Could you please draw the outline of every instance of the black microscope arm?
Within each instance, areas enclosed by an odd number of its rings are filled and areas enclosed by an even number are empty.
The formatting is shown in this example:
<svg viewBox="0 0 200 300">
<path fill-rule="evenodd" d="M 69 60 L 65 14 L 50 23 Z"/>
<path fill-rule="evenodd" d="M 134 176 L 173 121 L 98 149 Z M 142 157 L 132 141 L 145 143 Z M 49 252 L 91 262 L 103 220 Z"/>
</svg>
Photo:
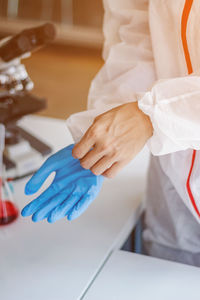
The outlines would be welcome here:
<svg viewBox="0 0 200 300">
<path fill-rule="evenodd" d="M 44 46 L 55 39 L 56 33 L 55 27 L 52 23 L 47 23 L 43 25 L 38 27 L 23 30 L 18 34 L 9 39 L 4 43 L 0 47 L 0 57 L 4 62 L 8 62 L 16 58 L 19 58 L 24 54 L 28 52 L 32 52 Z"/>
</svg>

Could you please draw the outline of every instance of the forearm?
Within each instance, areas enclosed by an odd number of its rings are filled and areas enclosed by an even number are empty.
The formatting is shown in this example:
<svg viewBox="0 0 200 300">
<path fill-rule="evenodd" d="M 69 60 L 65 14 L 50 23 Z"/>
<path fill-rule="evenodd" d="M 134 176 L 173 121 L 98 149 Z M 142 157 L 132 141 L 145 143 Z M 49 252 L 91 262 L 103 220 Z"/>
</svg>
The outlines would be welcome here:
<svg viewBox="0 0 200 300">
<path fill-rule="evenodd" d="M 104 0 L 105 15 L 104 22 L 104 31 L 105 39 L 103 55 L 105 63 L 92 82 L 91 85 L 88 98 L 88 111 L 83 112 L 72 115 L 66 122 L 74 138 L 75 142 L 79 141 L 84 134 L 94 121 L 95 117 L 120 105 L 131 102 L 137 101 L 136 96 L 136 92 L 145 92 L 152 86 L 156 79 L 149 27 L 148 18 L 148 0 L 134 1 L 124 0 L 123 2 L 108 0 Z"/>
</svg>

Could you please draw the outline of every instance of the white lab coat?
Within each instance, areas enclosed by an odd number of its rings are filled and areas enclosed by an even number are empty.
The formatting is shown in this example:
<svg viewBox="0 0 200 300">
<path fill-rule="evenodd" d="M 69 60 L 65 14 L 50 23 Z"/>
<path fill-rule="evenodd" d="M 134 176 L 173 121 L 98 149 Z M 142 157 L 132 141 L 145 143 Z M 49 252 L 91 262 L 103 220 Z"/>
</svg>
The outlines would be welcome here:
<svg viewBox="0 0 200 300">
<path fill-rule="evenodd" d="M 168 178 L 171 186 L 189 213 L 190 219 L 199 229 L 200 215 L 200 151 L 194 152 L 193 149 L 200 150 L 200 75 L 200 32 L 199 28 L 200 0 L 104 0 L 105 12 L 104 28 L 105 40 L 103 55 L 105 61 L 104 65 L 91 84 L 88 101 L 88 111 L 73 115 L 67 120 L 67 124 L 75 140 L 78 141 L 91 124 L 95 116 L 113 107 L 132 101 L 138 101 L 140 109 L 150 117 L 155 132 L 148 142 L 149 148 L 153 155 L 158 156 L 156 168 L 160 168 L 160 178 L 153 180 L 151 175 L 151 191 L 148 196 L 147 215 L 145 232 L 143 237 L 146 241 L 160 244 L 170 248 L 179 249 L 195 253 L 200 246 L 200 236 L 195 243 L 192 234 L 185 237 L 176 227 L 176 222 L 173 222 L 173 230 L 169 230 L 160 225 L 163 216 L 168 213 L 163 210 L 162 201 L 167 197 L 172 208 L 173 208 L 173 197 L 162 173 Z M 179 228 L 189 219 L 183 219 L 184 210 L 175 208 L 171 210 L 169 217 L 180 221 Z M 153 209 L 151 205 L 151 199 L 156 197 L 157 206 L 152 201 Z M 148 208 L 155 211 L 148 214 Z M 165 189 L 165 197 L 162 196 Z M 161 230 L 156 230 L 160 226 Z"/>
</svg>

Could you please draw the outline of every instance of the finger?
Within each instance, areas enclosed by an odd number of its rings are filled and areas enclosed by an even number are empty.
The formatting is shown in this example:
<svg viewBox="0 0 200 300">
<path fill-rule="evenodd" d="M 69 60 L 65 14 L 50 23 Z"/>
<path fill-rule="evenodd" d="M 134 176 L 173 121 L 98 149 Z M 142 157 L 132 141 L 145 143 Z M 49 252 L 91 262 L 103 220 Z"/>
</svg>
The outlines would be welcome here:
<svg viewBox="0 0 200 300">
<path fill-rule="evenodd" d="M 51 215 L 52 210 L 60 206 L 61 203 L 73 192 L 74 188 L 74 186 L 70 185 L 72 186 L 68 187 L 60 192 L 56 195 L 52 197 L 49 201 L 47 201 L 41 205 L 37 211 L 33 214 L 32 219 L 34 222 L 38 222 L 44 219 L 49 216 L 50 213 Z"/>
<path fill-rule="evenodd" d="M 48 159 L 45 162 L 39 169 L 31 178 L 27 183 L 25 187 L 25 193 L 26 195 L 30 195 L 36 193 L 41 187 L 50 174 L 54 171 L 55 171 L 55 167 L 53 163 L 52 165 Z"/>
<path fill-rule="evenodd" d="M 114 178 L 120 171 L 121 170 L 127 165 L 128 161 L 124 162 L 117 162 L 113 164 L 110 168 L 105 171 L 102 175 L 109 178 Z"/>
<path fill-rule="evenodd" d="M 93 149 L 86 154 L 87 155 L 83 157 L 80 161 L 81 166 L 86 169 L 91 169 L 92 166 L 96 163 L 104 156 L 104 152 L 99 149 L 96 147 L 93 148 Z"/>
<path fill-rule="evenodd" d="M 35 199 L 29 203 L 29 204 L 24 207 L 21 213 L 23 217 L 26 217 L 31 215 L 35 213 L 40 207 L 42 205 L 46 202 L 48 201 L 58 193 L 54 187 L 53 188 L 53 183 L 51 186 Z"/>
<path fill-rule="evenodd" d="M 96 138 L 94 133 L 93 132 L 92 125 L 88 130 L 83 137 L 80 142 L 75 145 L 72 151 L 72 154 L 74 158 L 82 159 L 90 150 L 94 145 L 95 143 Z"/>
<path fill-rule="evenodd" d="M 76 188 L 68 197 L 66 197 L 65 201 L 58 206 L 52 211 L 48 217 L 48 222 L 53 223 L 58 220 L 65 217 L 68 213 L 81 198 L 82 196 L 85 192 L 85 190 L 80 190 Z"/>
<path fill-rule="evenodd" d="M 116 158 L 114 157 L 105 156 L 97 162 L 91 169 L 92 173 L 96 175 L 101 175 L 108 169 L 116 162 Z"/>
</svg>

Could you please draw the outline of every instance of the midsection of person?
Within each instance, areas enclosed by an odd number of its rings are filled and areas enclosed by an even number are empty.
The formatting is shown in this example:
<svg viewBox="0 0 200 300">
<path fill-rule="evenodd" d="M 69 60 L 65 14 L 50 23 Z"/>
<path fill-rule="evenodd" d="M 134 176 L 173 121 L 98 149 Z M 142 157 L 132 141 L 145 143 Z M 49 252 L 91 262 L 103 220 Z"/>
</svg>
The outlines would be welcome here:
<svg viewBox="0 0 200 300">
<path fill-rule="evenodd" d="M 152 158 L 151 164 L 147 199 L 146 226 L 143 237 L 149 248 L 149 254 L 160 257 L 177 260 L 177 250 L 188 254 L 182 254 L 179 261 L 191 264 L 200 265 L 200 254 L 198 255 L 200 247 L 200 226 L 197 221 L 200 216 L 200 205 L 199 201 L 200 193 L 200 168 L 198 167 L 200 162 L 200 153 L 190 149 Z M 200 37 L 199 24 L 200 2 L 197 0 L 192 1 L 190 0 L 152 0 L 149 4 L 149 20 L 156 73 L 158 79 L 164 79 L 187 76 L 193 73 L 198 73 L 200 66 Z M 195 259 L 188 258 L 190 251 L 195 255 Z M 162 250 L 166 247 L 166 251 Z"/>
</svg>

